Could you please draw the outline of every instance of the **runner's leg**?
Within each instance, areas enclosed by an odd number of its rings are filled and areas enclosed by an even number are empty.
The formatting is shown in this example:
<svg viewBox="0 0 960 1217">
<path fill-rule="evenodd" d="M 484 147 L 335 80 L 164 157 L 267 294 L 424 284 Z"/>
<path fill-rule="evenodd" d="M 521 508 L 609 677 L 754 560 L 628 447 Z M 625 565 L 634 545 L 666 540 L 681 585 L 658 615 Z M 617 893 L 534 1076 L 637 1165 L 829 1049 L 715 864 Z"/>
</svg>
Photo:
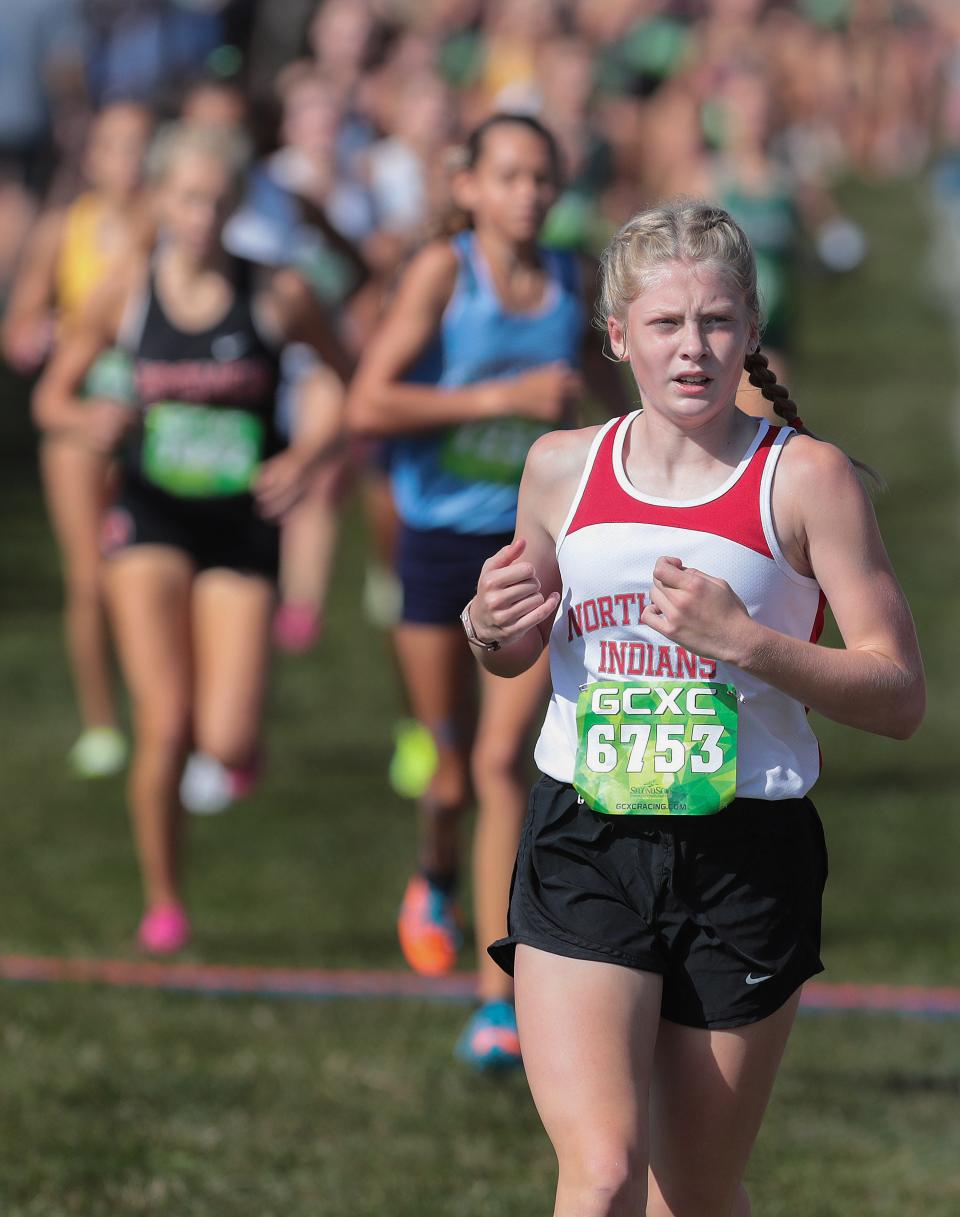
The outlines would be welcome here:
<svg viewBox="0 0 960 1217">
<path fill-rule="evenodd" d="M 107 458 L 62 440 L 45 440 L 40 447 L 40 465 L 49 518 L 61 553 L 65 598 L 65 630 L 68 656 L 83 727 L 113 726 L 116 722 L 100 556 L 100 529 L 105 507 L 108 466 Z"/>
<path fill-rule="evenodd" d="M 397 930 L 405 959 L 418 973 L 439 976 L 453 969 L 462 939 L 456 897 L 459 857 L 459 824 L 468 796 L 467 747 L 471 732 L 469 717 L 475 674 L 466 643 L 458 627 L 406 623 L 397 629 L 397 651 L 411 709 L 418 720 L 432 735 L 436 764 L 425 793 L 419 800 L 420 825 L 419 870 L 407 884 L 398 916 Z"/>
<path fill-rule="evenodd" d="M 651 1102 L 651 1160 L 648 1217 L 749 1217 L 750 1205 L 741 1181 L 758 1132 L 796 1013 L 800 990 L 774 1014 L 752 1025 L 729 1030 L 707 1031 L 662 1020 L 656 1046 Z"/>
<path fill-rule="evenodd" d="M 516 1003 L 524 1063 L 533 1099 L 558 1158 L 559 1176 L 554 1217 L 641 1217 L 645 1210 L 648 1151 L 648 1100 L 663 981 L 655 974 L 611 964 L 565 958 L 521 944 L 516 949 Z"/>
<path fill-rule="evenodd" d="M 420 806 L 420 839 L 419 862 L 425 872 L 452 877 L 456 873 L 459 857 L 459 823 L 469 795 L 467 764 L 467 747 L 474 666 L 461 627 L 404 623 L 395 630 L 397 653 L 412 713 L 434 736 L 438 757 L 436 770 Z"/>
<path fill-rule="evenodd" d="M 275 597 L 274 585 L 266 578 L 220 568 L 204 571 L 195 578 L 192 606 L 192 626 L 195 669 L 194 706 L 194 746 L 231 769 L 248 768 L 255 762 L 260 739 L 262 713 L 268 679 L 270 626 Z"/>
<path fill-rule="evenodd" d="M 178 903 L 178 842 L 181 813 L 178 796 L 178 783 L 189 740 L 192 673 L 189 619 L 193 566 L 183 552 L 163 546 L 138 546 L 121 552 L 105 564 L 106 586 L 120 659 L 132 702 L 135 733 L 134 755 L 129 778 L 129 800 L 147 907 Z"/>
<path fill-rule="evenodd" d="M 294 506 L 284 519 L 281 532 L 281 605 L 277 621 L 277 642 L 284 649 L 295 653 L 307 649 L 322 634 L 326 601 L 339 530 L 343 487 L 347 475 L 343 459 L 323 467 L 314 477 L 304 498 Z"/>
<path fill-rule="evenodd" d="M 528 672 L 507 681 L 481 669 L 481 706 L 476 738 L 471 756 L 473 784 L 479 805 L 473 847 L 474 913 L 479 973 L 479 994 L 484 1001 L 511 997 L 512 981 L 488 955 L 486 947 L 507 934 L 507 912 L 510 882 L 526 808 L 530 782 L 529 752 L 531 729 L 542 716 L 549 686 L 549 661 L 545 654 Z"/>
</svg>

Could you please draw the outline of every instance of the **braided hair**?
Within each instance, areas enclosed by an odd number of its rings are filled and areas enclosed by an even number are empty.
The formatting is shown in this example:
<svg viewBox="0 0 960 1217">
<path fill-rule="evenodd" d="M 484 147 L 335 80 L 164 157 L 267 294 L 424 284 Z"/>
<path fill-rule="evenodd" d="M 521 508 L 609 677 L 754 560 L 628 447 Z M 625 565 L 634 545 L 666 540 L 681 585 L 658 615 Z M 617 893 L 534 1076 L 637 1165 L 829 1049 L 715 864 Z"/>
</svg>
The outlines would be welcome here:
<svg viewBox="0 0 960 1217">
<path fill-rule="evenodd" d="M 807 429 L 799 415 L 798 407 L 791 397 L 787 388 L 779 382 L 776 375 L 769 366 L 768 360 L 758 346 L 756 350 L 747 354 L 744 361 L 744 367 L 748 375 L 751 385 L 759 389 L 765 399 L 771 402 L 774 410 L 786 423 L 797 431 L 812 435 Z"/>
</svg>

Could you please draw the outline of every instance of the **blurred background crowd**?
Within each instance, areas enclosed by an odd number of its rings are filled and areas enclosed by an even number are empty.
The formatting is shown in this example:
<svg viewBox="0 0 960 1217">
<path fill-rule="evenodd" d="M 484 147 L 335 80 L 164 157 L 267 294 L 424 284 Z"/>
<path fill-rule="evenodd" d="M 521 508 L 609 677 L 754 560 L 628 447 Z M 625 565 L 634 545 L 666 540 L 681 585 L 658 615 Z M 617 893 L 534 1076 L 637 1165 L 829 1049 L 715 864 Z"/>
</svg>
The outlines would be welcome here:
<svg viewBox="0 0 960 1217">
<path fill-rule="evenodd" d="M 228 251 L 267 268 L 294 267 L 333 314 L 348 353 L 356 359 L 381 314 L 401 268 L 425 241 L 452 226 L 450 185 L 464 154 L 462 138 L 495 111 L 534 114 L 555 134 L 562 153 L 565 183 L 541 233 L 545 244 L 596 255 L 616 228 L 638 208 L 679 192 L 710 197 L 732 211 L 755 245 L 765 320 L 764 347 L 782 378 L 788 374 L 794 303 L 789 283 L 799 261 L 835 272 L 851 271 L 868 253 L 863 234 L 836 203 L 834 184 L 850 174 L 867 180 L 909 175 L 934 162 L 942 199 L 960 191 L 960 7 L 947 0 L 314 0 L 4 0 L 0 14 L 0 301 L 5 307 L 1 349 L 7 366 L 30 377 L 49 355 L 57 320 L 65 321 L 104 266 L 102 257 L 70 261 L 65 212 L 84 193 L 100 196 L 68 225 L 78 248 L 104 242 L 103 230 L 134 235 L 151 224 L 140 194 L 141 165 L 155 125 L 177 118 L 243 132 L 252 158 L 246 197 L 224 232 Z M 285 598 L 321 604 L 332 537 L 330 502 L 338 488 L 317 491 L 318 514 L 300 544 L 318 569 L 285 589 Z M 291 625 L 307 638 L 317 631 L 308 619 Z M 303 379 L 290 352 L 287 383 Z"/>
<path fill-rule="evenodd" d="M 789 260 L 804 229 L 814 237 L 825 262 L 841 270 L 863 255 L 856 231 L 842 225 L 829 191 L 839 175 L 852 172 L 868 178 L 909 174 L 960 135 L 960 9 L 946 0 L 428 0 L 5 0 L 0 17 L 0 284 L 8 284 L 27 232 L 44 201 L 70 199 L 83 185 L 85 135 L 94 112 L 116 101 L 138 101 L 160 120 L 180 115 L 245 128 L 260 158 L 235 239 L 266 258 L 306 265 L 323 296 L 347 295 L 362 264 L 370 291 L 354 304 L 356 339 L 376 316 L 379 296 L 400 264 L 444 218 L 449 180 L 462 134 L 494 110 L 524 111 L 539 116 L 555 132 L 565 156 L 565 187 L 546 224 L 547 243 L 594 251 L 638 206 L 678 191 L 716 196 L 745 224 L 763 261 L 768 313 L 779 311 L 778 263 Z M 317 255 L 332 245 L 340 257 Z"/>
</svg>

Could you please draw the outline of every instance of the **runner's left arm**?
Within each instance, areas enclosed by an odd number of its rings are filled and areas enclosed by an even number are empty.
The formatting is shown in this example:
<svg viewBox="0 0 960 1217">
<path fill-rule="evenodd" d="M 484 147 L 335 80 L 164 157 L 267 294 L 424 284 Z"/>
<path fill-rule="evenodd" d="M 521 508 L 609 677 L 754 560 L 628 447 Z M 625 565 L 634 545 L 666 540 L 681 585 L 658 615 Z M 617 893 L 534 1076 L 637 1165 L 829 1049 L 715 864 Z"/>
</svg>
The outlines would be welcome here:
<svg viewBox="0 0 960 1217">
<path fill-rule="evenodd" d="M 326 365 L 333 370 L 345 385 L 353 370 L 353 363 L 338 335 L 330 317 L 302 276 L 292 269 L 283 269 L 274 273 L 270 280 L 265 301 L 268 315 L 284 341 L 304 343 L 314 349 Z"/>
<path fill-rule="evenodd" d="M 323 361 L 322 367 L 312 374 L 303 399 L 305 425 L 296 427 L 293 440 L 287 448 L 263 462 L 253 490 L 258 509 L 266 519 L 279 519 L 302 498 L 318 465 L 333 453 L 341 443 L 344 431 L 344 386 L 352 365 L 329 317 L 302 276 L 291 270 L 280 270 L 271 277 L 263 302 L 265 319 L 283 341 L 304 343 L 316 351 Z"/>
<path fill-rule="evenodd" d="M 893 738 L 909 738 L 921 723 L 925 707 L 925 681 L 915 627 L 904 595 L 897 582 L 879 532 L 872 506 L 847 457 L 837 447 L 800 435 L 789 442 L 781 458 L 774 487 L 774 505 L 779 535 L 793 535 L 830 606 L 845 645 L 835 649 L 788 636 L 754 620 L 724 580 L 682 565 L 677 558 L 664 556 L 656 563 L 651 600 L 640 620 L 683 646 L 743 669 L 834 721 Z"/>
<path fill-rule="evenodd" d="M 260 512 L 267 519 L 279 519 L 289 511 L 307 491 L 312 477 L 320 464 L 341 451 L 345 442 L 343 419 L 344 387 L 338 377 L 326 365 L 319 365 L 307 374 L 297 390 L 297 423 L 291 445 L 262 464 L 253 492 Z"/>
</svg>

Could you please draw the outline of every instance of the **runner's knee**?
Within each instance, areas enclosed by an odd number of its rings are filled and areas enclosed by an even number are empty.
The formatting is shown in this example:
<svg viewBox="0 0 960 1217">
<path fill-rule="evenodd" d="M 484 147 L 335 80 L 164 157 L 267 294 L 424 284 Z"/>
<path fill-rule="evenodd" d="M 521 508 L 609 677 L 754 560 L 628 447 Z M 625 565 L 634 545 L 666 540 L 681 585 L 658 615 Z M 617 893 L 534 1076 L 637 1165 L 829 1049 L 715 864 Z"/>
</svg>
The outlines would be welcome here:
<svg viewBox="0 0 960 1217">
<path fill-rule="evenodd" d="M 614 1141 L 595 1145 L 560 1160 L 560 1191 L 567 1209 L 585 1217 L 634 1217 L 645 1209 L 647 1168 L 644 1158 L 626 1144 L 618 1144 Z"/>
<path fill-rule="evenodd" d="M 254 724 L 238 729 L 215 726 L 197 730 L 193 742 L 195 749 L 214 758 L 227 768 L 243 768 L 251 764 L 258 750 L 259 738 L 258 724 Z"/>
<path fill-rule="evenodd" d="M 172 696 L 166 699 L 147 704 L 142 702 L 134 707 L 137 746 L 156 752 L 167 752 L 175 754 L 183 751 L 189 741 L 190 727 L 189 705 Z"/>
<path fill-rule="evenodd" d="M 429 785 L 427 796 L 430 802 L 438 807 L 450 810 L 452 813 L 459 810 L 467 803 L 469 795 L 469 784 L 466 766 L 460 753 L 454 749 L 439 747 L 437 766 Z"/>
<path fill-rule="evenodd" d="M 93 562 L 67 562 L 64 571 L 64 591 L 67 609 L 78 611 L 100 610 L 103 600 L 103 590 L 99 565 Z"/>
<path fill-rule="evenodd" d="M 451 720 L 424 724 L 430 730 L 436 749 L 436 766 L 426 793 L 426 800 L 433 807 L 446 809 L 452 814 L 463 808 L 468 801 L 470 793 L 469 775 L 457 727 Z"/>
<path fill-rule="evenodd" d="M 485 784 L 496 781 L 501 782 L 506 780 L 523 781 L 523 761 L 524 751 L 521 740 L 514 737 L 505 737 L 494 735 L 478 740 L 471 756 L 471 768 L 473 780 L 477 789 L 481 790 Z"/>
</svg>

